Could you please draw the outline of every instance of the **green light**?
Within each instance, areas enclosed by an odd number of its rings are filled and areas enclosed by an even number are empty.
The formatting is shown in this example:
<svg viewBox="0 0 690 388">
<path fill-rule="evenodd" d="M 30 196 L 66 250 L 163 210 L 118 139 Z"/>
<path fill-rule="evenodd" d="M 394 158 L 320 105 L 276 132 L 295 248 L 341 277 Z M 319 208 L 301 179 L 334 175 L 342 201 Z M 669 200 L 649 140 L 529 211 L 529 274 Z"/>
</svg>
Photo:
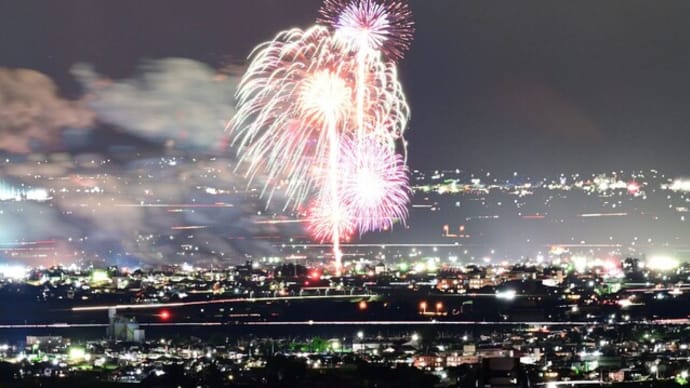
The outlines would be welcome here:
<svg viewBox="0 0 690 388">
<path fill-rule="evenodd" d="M 68 353 L 68 357 L 70 361 L 80 361 L 84 359 L 85 359 L 86 355 L 85 349 L 80 347 L 70 347 Z"/>
<path fill-rule="evenodd" d="M 92 271 L 91 278 L 91 282 L 94 283 L 101 283 L 110 282 L 111 280 L 109 275 L 107 271 L 100 269 L 96 269 Z"/>
</svg>

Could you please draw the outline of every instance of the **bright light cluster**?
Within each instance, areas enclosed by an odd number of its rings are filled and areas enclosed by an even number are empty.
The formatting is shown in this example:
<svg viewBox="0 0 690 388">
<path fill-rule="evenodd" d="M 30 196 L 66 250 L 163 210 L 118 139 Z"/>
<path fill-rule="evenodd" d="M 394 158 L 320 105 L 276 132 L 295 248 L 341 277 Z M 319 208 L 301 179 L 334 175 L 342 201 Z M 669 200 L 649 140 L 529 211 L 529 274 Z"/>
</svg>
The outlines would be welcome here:
<svg viewBox="0 0 690 388">
<path fill-rule="evenodd" d="M 4 264 L 0 266 L 0 277 L 9 279 L 18 280 L 25 279 L 28 275 L 29 269 L 22 265 L 16 265 Z"/>
<path fill-rule="evenodd" d="M 686 179 L 677 179 L 673 181 L 673 182 L 669 187 L 670 190 L 675 191 L 690 192 L 690 180 Z"/>
<path fill-rule="evenodd" d="M 657 255 L 649 258 L 646 262 L 646 267 L 653 270 L 660 271 L 670 271 L 678 267 L 680 264 L 679 260 L 673 257 L 662 255 Z"/>
<path fill-rule="evenodd" d="M 17 188 L 4 182 L 0 182 L 0 201 L 21 201 L 26 200 L 42 202 L 51 199 L 49 192 L 45 189 L 41 188 L 33 188 L 26 190 Z"/>
</svg>

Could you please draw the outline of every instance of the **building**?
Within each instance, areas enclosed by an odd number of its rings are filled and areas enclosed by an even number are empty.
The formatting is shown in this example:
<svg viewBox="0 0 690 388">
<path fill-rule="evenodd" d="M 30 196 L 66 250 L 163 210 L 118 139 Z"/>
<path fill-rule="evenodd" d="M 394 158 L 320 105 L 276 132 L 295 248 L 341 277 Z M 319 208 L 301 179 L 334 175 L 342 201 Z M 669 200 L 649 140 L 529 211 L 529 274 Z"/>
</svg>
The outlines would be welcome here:
<svg viewBox="0 0 690 388">
<path fill-rule="evenodd" d="M 109 325 L 106 330 L 106 334 L 109 339 L 116 341 L 143 342 L 145 338 L 145 332 L 133 318 L 128 318 L 117 314 L 115 309 L 112 307 L 109 311 Z"/>
</svg>

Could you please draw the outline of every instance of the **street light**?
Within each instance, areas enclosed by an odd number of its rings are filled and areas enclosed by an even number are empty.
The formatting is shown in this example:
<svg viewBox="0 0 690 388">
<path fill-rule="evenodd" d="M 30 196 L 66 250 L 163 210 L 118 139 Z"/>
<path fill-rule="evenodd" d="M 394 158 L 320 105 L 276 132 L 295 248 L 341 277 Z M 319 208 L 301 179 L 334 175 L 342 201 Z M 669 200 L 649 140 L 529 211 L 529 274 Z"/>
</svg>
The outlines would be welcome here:
<svg viewBox="0 0 690 388">
<path fill-rule="evenodd" d="M 419 307 L 421 311 L 422 309 L 422 314 L 426 315 L 427 303 L 426 301 L 423 301 L 419 303 Z"/>
<path fill-rule="evenodd" d="M 356 334 L 359 344 L 358 343 L 358 348 L 359 352 L 363 352 L 364 350 L 364 346 L 362 345 L 362 341 L 364 337 L 364 332 L 360 330 Z M 354 350 L 354 342 L 353 340 L 353 352 Z"/>
</svg>

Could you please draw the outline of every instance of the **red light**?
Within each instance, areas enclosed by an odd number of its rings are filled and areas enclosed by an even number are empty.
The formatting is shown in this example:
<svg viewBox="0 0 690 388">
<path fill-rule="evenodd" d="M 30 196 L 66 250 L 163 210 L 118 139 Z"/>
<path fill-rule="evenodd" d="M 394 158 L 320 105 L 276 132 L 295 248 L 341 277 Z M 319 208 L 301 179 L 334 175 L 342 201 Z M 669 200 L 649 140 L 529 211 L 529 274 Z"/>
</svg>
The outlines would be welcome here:
<svg viewBox="0 0 690 388">
<path fill-rule="evenodd" d="M 359 309 L 359 310 L 363 310 L 367 309 L 368 306 L 366 301 L 362 300 L 363 301 L 360 301 L 358 305 Z"/>
<path fill-rule="evenodd" d="M 170 318 L 170 314 L 169 311 L 165 310 L 164 310 L 160 312 L 159 317 L 163 320 L 168 320 Z"/>
<path fill-rule="evenodd" d="M 309 275 L 310 278 L 314 280 L 320 280 L 321 276 L 321 275 L 320 271 L 316 270 L 312 270 Z"/>
</svg>

